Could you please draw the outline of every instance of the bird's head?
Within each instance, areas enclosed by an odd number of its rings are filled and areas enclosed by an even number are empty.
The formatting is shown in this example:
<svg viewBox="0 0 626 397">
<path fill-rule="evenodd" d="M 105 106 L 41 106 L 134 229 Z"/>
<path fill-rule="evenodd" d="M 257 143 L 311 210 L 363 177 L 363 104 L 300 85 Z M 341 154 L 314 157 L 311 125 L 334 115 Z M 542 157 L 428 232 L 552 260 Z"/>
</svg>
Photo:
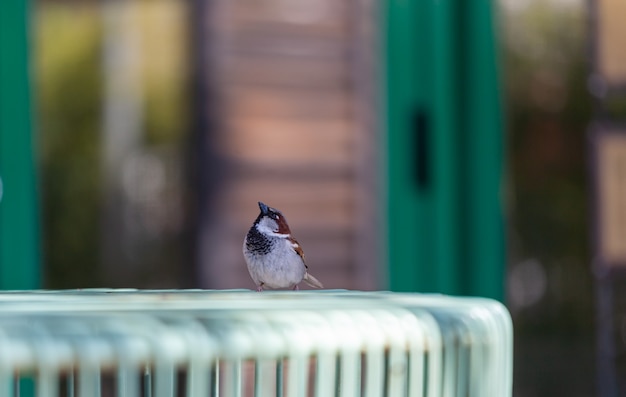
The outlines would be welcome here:
<svg viewBox="0 0 626 397">
<path fill-rule="evenodd" d="M 267 235 L 286 237 L 290 236 L 290 230 L 285 217 L 279 210 L 268 206 L 262 202 L 258 202 L 260 213 L 254 223 L 258 231 Z"/>
</svg>

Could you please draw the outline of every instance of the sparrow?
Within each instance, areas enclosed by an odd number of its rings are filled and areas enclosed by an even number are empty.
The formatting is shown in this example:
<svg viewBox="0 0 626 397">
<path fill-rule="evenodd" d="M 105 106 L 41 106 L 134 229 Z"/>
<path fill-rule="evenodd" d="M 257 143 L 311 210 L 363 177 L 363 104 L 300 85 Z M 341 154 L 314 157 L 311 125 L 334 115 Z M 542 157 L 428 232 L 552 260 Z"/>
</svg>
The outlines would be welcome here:
<svg viewBox="0 0 626 397">
<path fill-rule="evenodd" d="M 305 263 L 303 250 L 298 242 L 292 235 L 285 217 L 280 211 L 261 202 L 258 202 L 260 213 L 249 230 L 243 242 L 243 254 L 250 274 L 259 292 L 266 288 L 272 289 L 289 288 L 298 290 L 298 284 L 303 281 L 314 288 L 323 288 L 322 283 L 308 273 L 308 268 Z"/>
</svg>

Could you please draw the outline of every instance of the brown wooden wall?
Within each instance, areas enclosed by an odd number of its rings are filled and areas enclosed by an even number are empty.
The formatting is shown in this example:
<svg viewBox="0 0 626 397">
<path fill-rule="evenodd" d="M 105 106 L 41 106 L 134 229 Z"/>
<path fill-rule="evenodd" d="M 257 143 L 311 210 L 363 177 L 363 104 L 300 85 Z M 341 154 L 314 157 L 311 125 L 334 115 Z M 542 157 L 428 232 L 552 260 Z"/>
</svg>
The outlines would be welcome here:
<svg viewBox="0 0 626 397">
<path fill-rule="evenodd" d="M 241 253 L 243 238 L 258 212 L 257 200 L 284 211 L 293 233 L 303 246 L 311 272 L 329 288 L 371 289 L 381 285 L 379 268 L 380 244 L 377 211 L 379 204 L 376 177 L 376 131 L 371 107 L 372 75 L 368 48 L 373 45 L 369 33 L 367 7 L 355 0 L 221 0 L 213 2 L 207 17 L 210 70 L 215 72 L 211 79 L 216 127 L 211 137 L 220 157 L 219 169 L 209 171 L 221 174 L 220 182 L 213 194 L 213 214 L 201 232 L 199 249 L 201 286 L 211 288 L 254 288 Z"/>
</svg>

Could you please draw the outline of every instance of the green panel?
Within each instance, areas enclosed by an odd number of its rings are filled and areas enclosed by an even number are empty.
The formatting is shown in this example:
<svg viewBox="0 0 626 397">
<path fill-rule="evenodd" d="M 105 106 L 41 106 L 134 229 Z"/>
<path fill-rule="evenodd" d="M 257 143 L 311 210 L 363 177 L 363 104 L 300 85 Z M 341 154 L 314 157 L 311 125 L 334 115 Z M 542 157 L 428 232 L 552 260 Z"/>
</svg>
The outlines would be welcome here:
<svg viewBox="0 0 626 397">
<path fill-rule="evenodd" d="M 461 281 L 459 268 L 461 260 L 459 222 L 461 217 L 459 204 L 460 190 L 459 168 L 460 148 L 458 144 L 460 133 L 457 116 L 458 112 L 458 83 L 457 78 L 459 65 L 457 41 L 456 1 L 434 1 L 432 10 L 433 30 L 433 53 L 432 60 L 433 74 L 432 99 L 432 143 L 433 173 L 432 184 L 434 198 L 432 211 L 435 215 L 434 224 L 424 226 L 433 231 L 435 236 L 435 261 L 433 265 L 437 271 L 437 277 L 431 289 L 442 293 L 459 294 Z"/>
<path fill-rule="evenodd" d="M 413 126 L 413 119 L 420 93 L 418 89 L 417 78 L 424 75 L 425 70 L 420 70 L 420 64 L 417 60 L 418 47 L 426 44 L 425 30 L 418 16 L 424 16 L 423 7 L 415 2 L 406 0 L 392 0 L 387 2 L 386 47 L 387 52 L 386 79 L 387 102 L 386 113 L 387 130 L 395 132 L 388 134 L 386 145 L 388 152 L 388 170 L 387 181 L 390 194 L 388 201 L 389 224 L 388 228 L 389 236 L 388 245 L 390 265 L 389 282 L 394 290 L 403 291 L 414 291 L 419 287 L 418 282 L 432 279 L 432 275 L 418 266 L 417 253 L 424 254 L 429 244 L 428 240 L 416 226 L 424 221 L 425 212 L 419 210 L 425 199 L 419 195 L 414 179 L 414 167 L 413 150 L 416 144 L 411 133 Z M 421 43 L 415 43 L 415 37 L 421 37 Z"/>
<path fill-rule="evenodd" d="M 465 40 L 467 57 L 464 73 L 464 113 L 463 118 L 467 133 L 465 142 L 467 151 L 466 178 L 468 184 L 467 195 L 467 229 L 465 233 L 467 244 L 467 257 L 469 265 L 467 293 L 504 300 L 504 272 L 505 268 L 503 210 L 502 205 L 503 125 L 499 88 L 496 47 L 491 2 L 483 1 L 471 2 L 464 13 L 465 19 L 463 36 Z"/>
<path fill-rule="evenodd" d="M 37 205 L 35 185 L 35 169 L 32 149 L 28 52 L 28 3 L 24 0 L 1 0 L 0 5 L 0 173 L 3 186 L 3 195 L 0 204 L 0 289 L 25 289 L 39 287 L 39 251 Z"/>
<path fill-rule="evenodd" d="M 456 118 L 451 116 L 457 111 L 458 103 L 457 94 L 456 1 L 389 1 L 387 10 L 386 39 L 387 46 L 386 85 L 387 91 L 386 126 L 388 133 L 388 155 L 389 273 L 390 289 L 398 291 L 410 291 L 459 293 L 460 234 L 458 230 L 459 208 L 457 204 L 459 192 L 458 146 L 450 143 L 457 141 L 459 132 Z M 416 175 L 416 164 L 420 161 L 418 153 L 428 154 L 422 164 L 426 169 L 426 182 L 419 184 Z M 426 123 L 425 140 L 417 139 L 416 117 L 420 112 Z"/>
<path fill-rule="evenodd" d="M 389 268 L 389 287 L 393 290 L 482 295 L 503 299 L 504 243 L 500 197 L 502 162 L 502 124 L 499 100 L 495 49 L 490 2 L 468 2 L 457 0 L 393 0 L 386 3 L 385 36 L 386 48 L 386 100 L 385 116 L 387 135 L 387 196 Z M 425 169 L 426 180 L 416 178 L 416 166 L 419 162 Z M 415 123 L 418 112 L 425 123 Z"/>
</svg>

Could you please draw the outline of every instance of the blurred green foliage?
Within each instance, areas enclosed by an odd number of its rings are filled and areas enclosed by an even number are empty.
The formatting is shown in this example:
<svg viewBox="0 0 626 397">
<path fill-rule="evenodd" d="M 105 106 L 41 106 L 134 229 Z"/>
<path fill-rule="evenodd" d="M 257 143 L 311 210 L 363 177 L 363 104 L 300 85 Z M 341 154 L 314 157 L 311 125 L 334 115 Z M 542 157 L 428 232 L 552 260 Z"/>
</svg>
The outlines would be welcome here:
<svg viewBox="0 0 626 397">
<path fill-rule="evenodd" d="M 93 263 L 97 263 L 99 242 L 100 170 L 100 140 L 102 83 L 101 72 L 101 24 L 93 6 L 78 4 L 70 6 L 54 3 L 43 3 L 38 6 L 34 15 L 35 28 L 33 37 L 37 119 L 41 174 L 43 217 L 44 286 L 48 288 L 71 288 L 94 286 L 99 278 Z"/>
<path fill-rule="evenodd" d="M 187 81 L 186 6 L 178 0 L 160 0 L 115 3 L 55 1 L 37 1 L 33 16 L 33 50 L 36 104 L 42 191 L 45 288 L 81 288 L 93 286 L 130 285 L 134 287 L 162 286 L 171 287 L 179 282 L 184 245 L 182 239 L 183 228 L 180 224 L 182 179 L 183 138 L 188 130 Z M 104 11 L 106 6 L 114 6 L 131 15 L 139 36 L 139 66 L 141 106 L 141 137 L 136 147 L 128 148 L 131 156 L 156 158 L 163 167 L 166 180 L 165 191 L 156 192 L 156 200 L 162 204 L 157 210 L 168 214 L 159 218 L 158 237 L 138 226 L 138 219 L 151 218 L 155 203 L 145 201 L 129 203 L 128 193 L 104 191 L 103 148 L 103 110 L 106 80 L 102 47 L 105 33 Z M 103 216 L 109 216 L 102 205 L 113 196 L 122 198 L 114 210 L 121 212 L 112 230 L 104 230 Z M 103 233 L 111 233 L 117 240 L 112 258 L 126 258 L 132 263 L 105 263 Z M 125 280 L 111 280 L 109 267 L 133 268 Z M 133 222 L 138 232 L 128 239 L 128 224 Z"/>
<path fill-rule="evenodd" d="M 512 262 L 534 257 L 544 266 L 548 277 L 548 290 L 542 303 L 520 314 L 520 326 L 533 326 L 545 329 L 589 330 L 592 326 L 589 228 L 586 150 L 586 130 L 591 120 L 592 104 L 587 89 L 588 64 L 586 13 L 581 6 L 564 6 L 554 2 L 532 1 L 527 6 L 506 15 L 504 26 L 504 72 L 506 76 L 506 100 L 509 137 L 510 197 L 511 222 L 510 255 Z"/>
<path fill-rule="evenodd" d="M 545 276 L 544 292 L 539 300 L 524 306 L 512 307 L 515 330 L 514 394 L 521 396 L 594 396 L 594 310 L 590 239 L 591 239 L 587 153 L 587 129 L 592 119 L 592 101 L 587 89 L 589 64 L 587 13 L 583 2 L 534 0 L 527 2 L 508 1 L 510 8 L 504 8 L 502 24 L 503 64 L 508 131 L 509 235 L 509 265 L 511 270 L 527 262 L 539 263 Z M 539 280 L 529 279 L 523 287 L 527 289 L 534 287 Z"/>
<path fill-rule="evenodd" d="M 145 107 L 145 143 L 150 146 L 169 145 L 180 146 L 183 134 L 187 129 L 189 98 L 187 89 L 188 83 L 188 48 L 187 33 L 188 25 L 186 4 L 177 0 L 162 0 L 149 2 L 137 2 L 139 10 L 139 23 L 142 31 L 143 83 Z"/>
</svg>

